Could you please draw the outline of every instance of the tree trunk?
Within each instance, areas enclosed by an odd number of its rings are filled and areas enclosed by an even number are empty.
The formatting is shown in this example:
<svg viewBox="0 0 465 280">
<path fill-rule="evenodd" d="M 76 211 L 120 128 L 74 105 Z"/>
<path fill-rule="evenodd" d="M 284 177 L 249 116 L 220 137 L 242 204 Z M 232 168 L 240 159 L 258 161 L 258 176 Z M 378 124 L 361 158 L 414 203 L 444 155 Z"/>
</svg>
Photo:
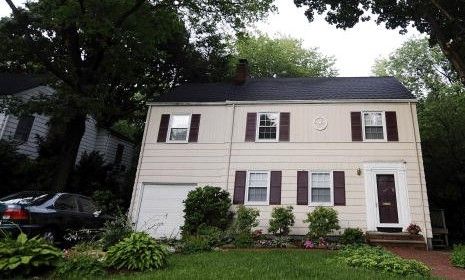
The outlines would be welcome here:
<svg viewBox="0 0 465 280">
<path fill-rule="evenodd" d="M 61 144 L 57 147 L 55 168 L 51 182 L 51 188 L 56 191 L 63 191 L 68 183 L 70 175 L 74 168 L 80 143 L 85 131 L 85 127 L 86 115 L 76 115 L 67 122 L 63 132 L 58 134 L 62 137 L 61 141 L 56 142 Z"/>
</svg>

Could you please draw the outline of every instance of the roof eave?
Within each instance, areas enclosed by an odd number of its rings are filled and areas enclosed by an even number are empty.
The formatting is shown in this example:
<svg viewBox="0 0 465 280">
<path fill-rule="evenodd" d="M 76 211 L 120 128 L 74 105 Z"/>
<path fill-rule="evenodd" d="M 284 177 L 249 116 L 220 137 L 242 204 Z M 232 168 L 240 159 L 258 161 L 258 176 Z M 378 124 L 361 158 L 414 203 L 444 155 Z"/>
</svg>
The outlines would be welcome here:
<svg viewBox="0 0 465 280">
<path fill-rule="evenodd" d="M 326 104 L 349 103 L 405 103 L 418 102 L 418 100 L 414 98 L 410 99 L 338 99 L 316 100 L 268 100 L 246 101 L 234 101 L 226 100 L 228 101 L 210 102 L 154 102 L 154 101 L 145 103 L 149 106 L 216 106 L 237 104 L 238 105 L 245 105 L 268 104 Z"/>
</svg>

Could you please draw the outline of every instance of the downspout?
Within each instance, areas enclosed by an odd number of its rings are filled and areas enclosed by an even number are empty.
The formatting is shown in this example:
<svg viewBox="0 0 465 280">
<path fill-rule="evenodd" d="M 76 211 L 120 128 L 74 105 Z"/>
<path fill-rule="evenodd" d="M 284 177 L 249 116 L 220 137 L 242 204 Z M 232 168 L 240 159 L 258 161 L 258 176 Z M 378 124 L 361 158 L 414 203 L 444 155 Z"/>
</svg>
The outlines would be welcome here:
<svg viewBox="0 0 465 280">
<path fill-rule="evenodd" d="M 2 123 L 2 128 L 0 132 L 0 140 L 3 139 L 4 134 L 6 129 L 7 124 L 8 124 L 10 114 L 9 116 L 9 114 L 5 114 L 5 117 Z"/>
<path fill-rule="evenodd" d="M 417 136 L 415 124 L 415 120 L 412 107 L 412 103 L 410 101 L 409 103 L 410 111 L 413 129 L 414 136 L 414 140 L 416 155 L 418 169 L 418 173 L 420 182 L 421 198 L 421 203 L 423 212 L 424 224 L 426 243 L 427 250 L 430 250 L 429 242 L 427 236 L 428 232 L 427 227 L 426 211 L 424 203 L 424 184 L 423 184 L 421 168 L 419 151 L 418 146 Z"/>
<path fill-rule="evenodd" d="M 135 179 L 130 206 L 128 214 L 129 217 L 128 217 L 133 226 L 135 226 L 137 222 L 137 221 L 133 215 L 134 209 L 135 204 L 134 206 L 136 196 L 138 189 L 138 183 L 140 174 L 140 170 L 143 154 L 145 147 L 150 116 L 151 116 L 152 107 L 150 104 L 147 114 L 144 130 L 143 137 L 140 149 L 138 163 L 136 172 Z"/>
<path fill-rule="evenodd" d="M 226 179 L 226 187 L 227 191 L 229 187 L 229 175 L 231 160 L 231 156 L 232 144 L 234 132 L 235 118 L 235 113 L 236 105 L 237 104 L 233 103 L 232 116 L 231 128 L 230 135 L 228 153 L 228 157 Z"/>
</svg>

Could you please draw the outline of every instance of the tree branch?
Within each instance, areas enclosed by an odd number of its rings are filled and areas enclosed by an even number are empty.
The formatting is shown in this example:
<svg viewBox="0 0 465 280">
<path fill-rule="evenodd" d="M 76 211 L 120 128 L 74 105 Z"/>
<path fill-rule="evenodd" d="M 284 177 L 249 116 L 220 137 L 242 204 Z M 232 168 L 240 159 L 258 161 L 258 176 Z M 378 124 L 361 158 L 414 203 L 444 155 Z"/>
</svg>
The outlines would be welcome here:
<svg viewBox="0 0 465 280">
<path fill-rule="evenodd" d="M 119 19 L 115 21 L 115 27 L 119 27 L 123 24 L 126 19 L 138 10 L 145 1 L 146 0 L 136 0 L 136 1 L 133 7 L 121 15 Z M 12 0 L 8 0 L 6 1 L 10 1 Z"/>
</svg>

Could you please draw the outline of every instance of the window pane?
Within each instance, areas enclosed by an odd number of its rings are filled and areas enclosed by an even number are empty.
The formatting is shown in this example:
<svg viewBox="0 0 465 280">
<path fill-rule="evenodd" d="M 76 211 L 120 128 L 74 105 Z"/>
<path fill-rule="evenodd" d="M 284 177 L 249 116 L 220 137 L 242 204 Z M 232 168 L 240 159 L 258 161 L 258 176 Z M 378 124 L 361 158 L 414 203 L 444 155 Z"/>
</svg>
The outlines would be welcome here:
<svg viewBox="0 0 465 280">
<path fill-rule="evenodd" d="M 79 199 L 78 197 L 78 201 L 81 213 L 82 212 L 88 213 L 92 213 L 96 212 L 96 208 L 92 201 L 86 198 L 84 198 L 80 197 Z"/>
<path fill-rule="evenodd" d="M 330 174 L 328 173 L 312 173 L 311 190 L 311 201 L 314 202 L 329 202 L 331 201 L 330 190 Z"/>
<path fill-rule="evenodd" d="M 178 116 L 174 115 L 173 117 L 172 115 L 171 126 L 173 128 L 188 128 L 189 126 L 189 115 Z"/>
<path fill-rule="evenodd" d="M 250 173 L 249 178 L 248 199 L 248 201 L 261 202 L 266 202 L 267 200 L 268 184 L 268 174 L 266 173 Z"/>
<path fill-rule="evenodd" d="M 365 129 L 365 138 L 368 139 L 384 139 L 383 134 L 383 126 L 366 126 Z"/>
<path fill-rule="evenodd" d="M 170 136 L 170 140 L 178 140 L 183 141 L 187 139 L 187 133 L 188 129 L 186 128 L 172 128 L 171 131 Z"/>
<path fill-rule="evenodd" d="M 364 121 L 366 126 L 382 126 L 382 113 L 380 112 L 369 112 L 364 114 Z"/>
<path fill-rule="evenodd" d="M 258 138 L 261 139 L 276 139 L 277 137 L 277 121 L 279 114 L 273 113 L 262 113 L 264 114 L 260 114 L 260 118 L 258 132 Z"/>
<path fill-rule="evenodd" d="M 263 202 L 267 201 L 267 188 L 255 188 L 249 187 L 248 197 L 248 201 L 252 201 Z"/>
</svg>

